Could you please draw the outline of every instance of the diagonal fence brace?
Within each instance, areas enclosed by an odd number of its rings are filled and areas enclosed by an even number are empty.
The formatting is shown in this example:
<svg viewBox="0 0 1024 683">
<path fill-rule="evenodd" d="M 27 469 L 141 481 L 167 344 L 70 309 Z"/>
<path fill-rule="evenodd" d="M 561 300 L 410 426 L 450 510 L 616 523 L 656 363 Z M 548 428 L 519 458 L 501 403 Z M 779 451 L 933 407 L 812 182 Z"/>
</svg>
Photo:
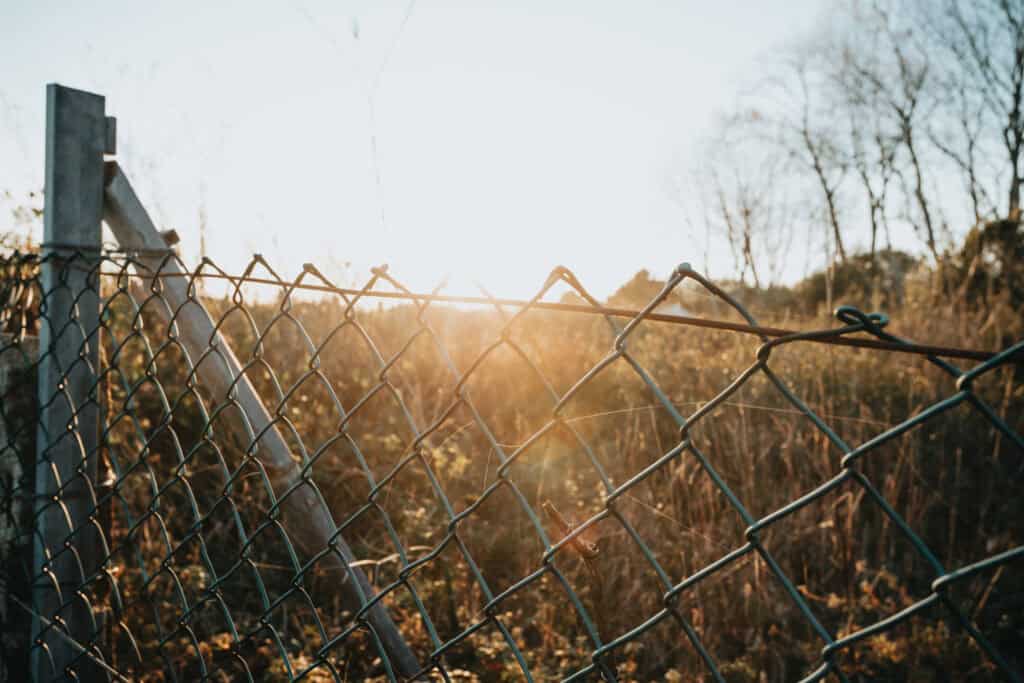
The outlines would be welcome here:
<svg viewBox="0 0 1024 683">
<path fill-rule="evenodd" d="M 196 374 L 209 389 L 215 402 L 231 401 L 238 405 L 256 438 L 251 451 L 270 476 L 282 510 L 285 528 L 306 550 L 333 547 L 338 551 L 327 553 L 321 560 L 328 569 L 339 571 L 347 577 L 342 589 L 347 608 L 357 613 L 374 598 L 376 593 L 346 542 L 340 536 L 327 505 L 312 484 L 305 479 L 286 442 L 227 342 L 216 328 L 206 308 L 188 292 L 188 279 L 184 277 L 162 278 L 161 293 L 172 311 L 179 331 L 177 339 L 196 363 Z M 138 274 L 144 282 L 151 283 L 156 274 L 185 274 L 166 246 L 166 242 L 152 222 L 125 175 L 116 162 L 107 162 L 103 217 L 123 249 L 137 252 L 137 258 L 150 272 Z M 391 663 L 400 675 L 410 678 L 420 671 L 421 666 L 401 635 L 382 602 L 378 600 L 366 611 L 364 619 L 379 639 Z M 244 424 L 239 420 L 232 425 L 245 444 L 252 439 Z M 157 307 L 166 318 L 167 310 Z"/>
</svg>

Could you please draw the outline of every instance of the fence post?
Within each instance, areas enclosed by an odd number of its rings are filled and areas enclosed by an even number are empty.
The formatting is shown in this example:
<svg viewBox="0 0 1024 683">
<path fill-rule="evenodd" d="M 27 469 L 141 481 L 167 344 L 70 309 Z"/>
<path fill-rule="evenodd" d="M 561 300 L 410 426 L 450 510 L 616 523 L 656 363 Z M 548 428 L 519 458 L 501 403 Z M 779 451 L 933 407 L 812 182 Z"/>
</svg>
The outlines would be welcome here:
<svg viewBox="0 0 1024 683">
<path fill-rule="evenodd" d="M 99 284 L 96 269 L 99 259 L 104 188 L 103 153 L 111 148 L 104 97 L 54 84 L 47 85 L 44 241 L 42 250 L 38 380 L 39 420 L 36 451 L 33 562 L 32 675 L 35 681 L 63 680 L 71 674 L 84 681 L 96 679 L 99 671 L 87 653 L 99 630 L 84 588 L 97 569 L 99 533 L 95 520 L 95 489 L 98 452 L 99 408 L 96 397 L 99 335 Z"/>
</svg>

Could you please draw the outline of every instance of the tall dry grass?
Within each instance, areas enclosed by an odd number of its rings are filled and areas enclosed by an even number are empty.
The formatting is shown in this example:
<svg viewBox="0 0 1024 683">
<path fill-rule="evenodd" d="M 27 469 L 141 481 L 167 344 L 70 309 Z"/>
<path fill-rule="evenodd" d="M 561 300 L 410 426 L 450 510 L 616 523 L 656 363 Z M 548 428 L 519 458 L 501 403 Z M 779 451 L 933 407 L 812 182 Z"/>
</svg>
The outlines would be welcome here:
<svg viewBox="0 0 1024 683">
<path fill-rule="evenodd" d="M 535 681 L 560 679 L 588 664 L 595 646 L 564 587 L 550 571 L 485 612 L 489 600 L 541 567 L 545 548 L 518 495 L 538 512 L 546 500 L 581 522 L 602 511 L 606 491 L 594 461 L 617 486 L 678 445 L 680 430 L 630 365 L 619 359 L 594 377 L 562 409 L 565 426 L 532 441 L 507 469 L 507 484 L 480 498 L 496 480 L 501 460 L 491 437 L 508 456 L 530 440 L 553 416 L 549 389 L 561 396 L 613 348 L 614 330 L 598 316 L 531 311 L 504 332 L 507 342 L 475 361 L 500 336 L 505 317 L 495 311 L 442 308 L 360 309 L 350 326 L 339 301 L 264 301 L 241 310 L 226 300 L 209 301 L 240 358 L 254 360 L 248 371 L 302 458 L 315 460 L 313 474 L 345 536 L 379 588 L 396 585 L 384 600 L 420 660 L 476 623 L 483 625 L 449 648 L 439 660 L 452 680 L 517 681 L 524 677 L 507 639 L 520 649 Z M 334 644 L 352 621 L 337 599 L 337 577 L 306 565 L 268 513 L 272 506 L 260 470 L 226 434 L 221 413 L 204 434 L 202 386 L 189 389 L 181 353 L 144 310 L 146 325 L 135 330 L 115 315 L 108 339 L 110 458 L 118 483 L 109 503 L 112 581 L 92 585 L 97 605 L 121 605 L 109 620 L 105 653 L 116 666 L 148 679 L 281 680 L 304 673 L 305 680 L 380 678 L 384 672 L 370 637 L 361 630 Z M 1024 542 L 1021 451 L 975 411 L 965 405 L 909 431 L 863 458 L 857 467 L 949 570 L 977 561 Z M 830 634 L 838 638 L 877 622 L 927 596 L 935 574 L 861 486 L 849 482 L 760 532 L 760 542 Z M 816 488 L 840 471 L 841 450 L 758 374 L 690 430 L 692 441 L 751 515 L 761 518 Z M 729 681 L 790 681 L 804 676 L 818 664 L 823 643 L 761 555 L 749 553 L 681 593 L 675 606 Z M 856 447 L 956 391 L 954 379 L 918 356 L 797 343 L 774 350 L 769 367 L 848 444 Z M 627 491 L 614 506 L 675 584 L 744 545 L 746 524 L 695 457 L 683 452 Z M 553 558 L 606 644 L 661 611 L 666 587 L 621 521 L 608 517 L 593 529 L 601 553 L 588 565 L 567 546 Z M 647 321 L 629 338 L 629 350 L 684 416 L 711 400 L 756 359 L 757 338 Z M 942 610 L 935 608 L 842 652 L 837 660 L 850 678 L 903 680 L 997 680 L 984 655 Z M 1004 308 L 940 305 L 923 284 L 912 285 L 890 328 L 924 342 L 993 349 L 1021 334 L 1019 315 Z M 1024 577 L 1018 562 L 955 585 L 951 598 L 1004 653 L 1017 658 L 1024 642 Z M 610 653 L 605 662 L 623 680 L 711 680 L 710 673 L 675 619 L 667 619 Z M 1019 434 L 1024 426 L 1020 370 L 1009 365 L 984 375 L 974 387 Z M 419 452 L 367 506 L 372 483 L 385 477 L 428 428 Z M 811 328 L 834 324 L 821 317 L 800 319 L 754 308 L 764 322 Z M 463 384 L 470 401 L 451 408 L 459 378 L 472 367 Z M 473 510 L 449 535 L 450 512 Z M 381 389 L 380 362 L 398 354 Z M 402 572 L 406 561 L 433 556 L 413 572 Z M 561 533 L 541 517 L 552 541 Z"/>
</svg>

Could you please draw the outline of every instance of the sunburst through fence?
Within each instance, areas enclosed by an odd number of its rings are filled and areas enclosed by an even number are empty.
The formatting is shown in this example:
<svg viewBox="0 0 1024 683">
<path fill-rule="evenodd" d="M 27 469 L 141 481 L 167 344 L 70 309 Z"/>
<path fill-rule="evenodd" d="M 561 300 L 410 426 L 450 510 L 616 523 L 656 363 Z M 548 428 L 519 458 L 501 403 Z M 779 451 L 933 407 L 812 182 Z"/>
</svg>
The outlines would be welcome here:
<svg viewBox="0 0 1024 683">
<path fill-rule="evenodd" d="M 567 269 L 557 267 L 531 300 L 512 304 L 483 295 L 458 306 L 407 290 L 386 268 L 374 269 L 363 288 L 339 288 L 311 265 L 288 281 L 257 256 L 239 276 L 206 261 L 190 271 L 169 248 L 82 252 L 56 244 L 0 261 L 0 359 L 4 366 L 0 441 L 5 670 L 14 681 L 20 673 L 91 680 L 787 680 L 852 679 L 905 669 L 959 671 L 980 678 L 1018 677 L 1021 651 L 1021 400 L 1018 343 L 964 371 L 946 359 L 897 354 L 917 347 L 886 332 L 887 318 L 845 307 L 831 329 L 767 337 L 744 306 L 684 264 L 646 306 L 624 317 L 602 306 Z M 708 297 L 744 331 L 694 328 L 659 312 L 659 305 L 685 286 Z M 874 339 L 888 349 L 848 349 L 819 342 Z"/>
</svg>

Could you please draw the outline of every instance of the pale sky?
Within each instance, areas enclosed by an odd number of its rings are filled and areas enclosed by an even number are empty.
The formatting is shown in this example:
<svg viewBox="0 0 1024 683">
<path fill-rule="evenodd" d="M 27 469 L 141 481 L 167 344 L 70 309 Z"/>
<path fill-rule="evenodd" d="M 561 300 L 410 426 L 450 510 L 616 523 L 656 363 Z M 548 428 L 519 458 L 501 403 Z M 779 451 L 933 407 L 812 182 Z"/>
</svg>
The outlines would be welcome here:
<svg viewBox="0 0 1024 683">
<path fill-rule="evenodd" d="M 568 265 L 598 296 L 606 296 L 643 267 L 663 277 L 680 261 L 705 264 L 704 226 L 688 219 L 671 189 L 671 178 L 691 166 L 690 152 L 709 132 L 717 111 L 728 110 L 765 57 L 809 30 L 827 6 L 823 0 L 630 2 L 387 3 L 310 0 L 192 2 L 2 0 L 0 9 L 0 187 L 20 201 L 43 184 L 45 85 L 52 81 L 106 95 L 108 114 L 118 117 L 118 158 L 159 226 L 178 229 L 186 262 L 193 265 L 199 253 L 199 210 L 207 215 L 207 254 L 230 272 L 240 271 L 253 252 L 261 252 L 284 275 L 293 277 L 307 260 L 345 282 L 365 280 L 370 266 L 387 263 L 397 278 L 422 291 L 450 276 L 449 293 L 473 293 L 476 280 L 498 296 L 529 296 L 555 264 Z M 731 258 L 724 243 L 709 249 L 712 275 L 730 275 Z"/>
</svg>

